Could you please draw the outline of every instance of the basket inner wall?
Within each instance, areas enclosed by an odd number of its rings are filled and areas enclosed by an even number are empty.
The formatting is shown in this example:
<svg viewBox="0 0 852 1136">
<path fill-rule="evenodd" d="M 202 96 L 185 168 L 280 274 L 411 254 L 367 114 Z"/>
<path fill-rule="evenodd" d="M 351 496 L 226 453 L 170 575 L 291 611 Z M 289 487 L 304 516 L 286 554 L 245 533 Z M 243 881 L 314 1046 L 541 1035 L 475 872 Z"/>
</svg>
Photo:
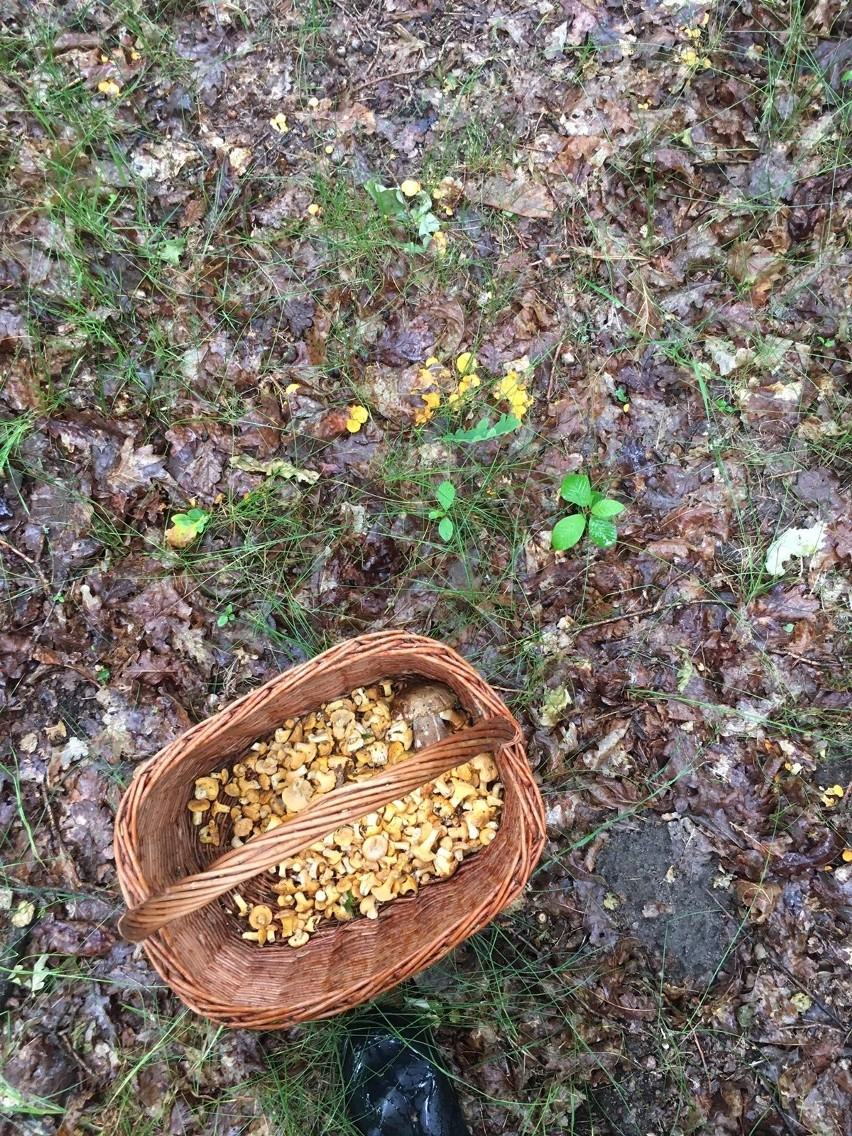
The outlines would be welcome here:
<svg viewBox="0 0 852 1136">
<path fill-rule="evenodd" d="M 505 798 L 504 813 L 496 840 L 465 862 L 451 880 L 431 885 L 382 909 L 379 918 L 324 929 L 298 951 L 279 943 L 261 949 L 240 939 L 241 926 L 220 900 L 170 925 L 160 935 L 183 970 L 209 975 L 219 988 L 207 992 L 208 997 L 221 997 L 222 1004 L 262 1008 L 292 999 L 297 986 L 299 1001 L 325 999 L 332 990 L 389 970 L 417 951 L 444 938 L 512 875 L 516 861 L 515 840 L 525 823 L 521 803 L 513 789 L 512 766 L 524 752 L 517 747 L 505 747 L 499 758 Z M 421 677 L 445 682 L 453 688 L 474 722 L 489 713 L 506 714 L 505 707 L 481 679 L 461 683 L 452 666 L 415 651 L 397 651 L 374 658 L 355 659 L 317 675 L 289 672 L 200 725 L 177 742 L 180 760 L 164 762 L 149 786 L 137 820 L 137 852 L 146 881 L 157 891 L 185 875 L 203 870 L 225 850 L 199 845 L 186 808 L 195 778 L 238 757 L 250 743 L 271 732 L 284 718 L 309 712 L 322 703 L 383 678 Z"/>
</svg>

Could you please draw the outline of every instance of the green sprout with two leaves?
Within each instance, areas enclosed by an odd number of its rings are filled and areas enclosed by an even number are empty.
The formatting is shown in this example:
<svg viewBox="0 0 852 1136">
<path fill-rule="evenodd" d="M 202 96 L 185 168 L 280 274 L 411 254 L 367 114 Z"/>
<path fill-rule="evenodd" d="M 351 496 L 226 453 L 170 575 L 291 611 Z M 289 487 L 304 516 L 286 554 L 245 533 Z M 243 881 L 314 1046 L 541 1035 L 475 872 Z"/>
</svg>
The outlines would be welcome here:
<svg viewBox="0 0 852 1136">
<path fill-rule="evenodd" d="M 487 417 L 482 417 L 475 426 L 466 430 L 461 429 L 445 435 L 445 440 L 452 443 L 474 444 L 486 441 L 512 433 L 521 426 L 521 420 L 512 414 L 502 414 L 495 424 L 491 424 Z"/>
<path fill-rule="evenodd" d="M 456 499 L 457 493 L 455 488 L 450 481 L 445 480 L 436 488 L 436 497 L 439 507 L 431 509 L 428 515 L 430 520 L 439 520 L 438 531 L 439 535 L 444 542 L 449 542 L 452 538 L 455 531 L 455 524 L 448 514 Z"/>
<path fill-rule="evenodd" d="M 216 620 L 216 626 L 220 628 L 225 627 L 236 619 L 236 613 L 232 604 L 228 603 L 222 612 L 218 616 Z"/>
<path fill-rule="evenodd" d="M 625 505 L 593 489 L 589 477 L 583 474 L 570 474 L 564 478 L 560 490 L 561 498 L 577 506 L 581 511 L 573 513 L 557 522 L 552 531 L 552 547 L 557 551 L 564 551 L 576 545 L 588 529 L 588 539 L 603 550 L 612 546 L 617 542 L 617 529 L 612 519 L 624 511 Z"/>
</svg>

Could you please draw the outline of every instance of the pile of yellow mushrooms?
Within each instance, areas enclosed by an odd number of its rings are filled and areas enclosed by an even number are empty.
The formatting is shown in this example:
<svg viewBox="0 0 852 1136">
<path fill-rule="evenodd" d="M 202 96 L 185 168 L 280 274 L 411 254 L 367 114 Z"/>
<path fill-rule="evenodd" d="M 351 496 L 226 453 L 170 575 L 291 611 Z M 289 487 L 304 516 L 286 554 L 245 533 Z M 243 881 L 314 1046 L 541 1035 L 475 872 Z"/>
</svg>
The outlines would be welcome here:
<svg viewBox="0 0 852 1136">
<path fill-rule="evenodd" d="M 437 780 L 335 832 L 271 870 L 268 902 L 250 903 L 237 893 L 231 895 L 232 911 L 248 925 L 241 937 L 261 945 L 283 941 L 295 948 L 303 946 L 325 921 L 346 922 L 360 916 L 375 920 L 380 906 L 434 881 L 452 877 L 462 860 L 496 838 L 502 806 L 502 787 L 492 754 L 482 753 Z M 271 737 L 258 741 L 233 765 L 198 778 L 188 807 L 201 844 L 237 848 L 251 837 L 282 824 L 318 798 L 349 781 L 362 780 L 469 722 L 450 689 L 437 684 L 421 684 L 401 690 L 388 680 L 322 705 L 309 715 L 285 720 Z"/>
</svg>

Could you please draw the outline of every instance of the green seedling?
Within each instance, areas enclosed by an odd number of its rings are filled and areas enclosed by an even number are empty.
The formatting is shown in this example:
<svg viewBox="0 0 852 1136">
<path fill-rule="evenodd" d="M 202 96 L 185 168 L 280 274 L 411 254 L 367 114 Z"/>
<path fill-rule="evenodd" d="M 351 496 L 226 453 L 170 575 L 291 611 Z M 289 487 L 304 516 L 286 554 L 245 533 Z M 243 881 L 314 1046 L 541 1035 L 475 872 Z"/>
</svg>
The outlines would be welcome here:
<svg viewBox="0 0 852 1136">
<path fill-rule="evenodd" d="M 454 503 L 457 495 L 455 487 L 446 480 L 437 487 L 436 496 L 439 507 L 431 509 L 428 515 L 430 520 L 439 520 L 438 529 L 439 535 L 444 542 L 448 542 L 452 539 L 455 529 L 454 523 L 448 514 Z"/>
<path fill-rule="evenodd" d="M 432 235 L 440 230 L 440 222 L 432 211 L 432 198 L 423 188 L 408 197 L 401 187 L 385 187 L 375 180 L 370 180 L 363 186 L 375 203 L 384 217 L 400 222 L 406 229 L 415 234 L 421 244 L 407 243 L 402 246 L 405 251 L 414 254 L 422 253 L 431 243 Z"/>
<path fill-rule="evenodd" d="M 619 502 L 606 497 L 592 488 L 588 475 L 572 474 L 565 477 L 561 485 L 560 496 L 583 510 L 565 517 L 555 525 L 552 534 L 552 547 L 558 551 L 568 550 L 579 542 L 588 526 L 588 538 L 597 546 L 604 549 L 616 544 L 617 530 L 611 519 L 621 513 L 625 507 Z"/>
<path fill-rule="evenodd" d="M 713 400 L 713 404 L 720 413 L 727 414 L 737 414 L 737 408 L 723 397 L 720 397 Z"/>
<path fill-rule="evenodd" d="M 217 627 L 223 628 L 236 619 L 236 614 L 234 611 L 233 605 L 229 603 L 224 610 L 217 618 L 216 623 Z"/>
<path fill-rule="evenodd" d="M 521 425 L 521 421 L 513 414 L 503 414 L 495 424 L 490 424 L 487 418 L 483 417 L 475 426 L 467 430 L 458 430 L 445 436 L 447 442 L 470 444 L 486 441 L 511 433 Z"/>
</svg>

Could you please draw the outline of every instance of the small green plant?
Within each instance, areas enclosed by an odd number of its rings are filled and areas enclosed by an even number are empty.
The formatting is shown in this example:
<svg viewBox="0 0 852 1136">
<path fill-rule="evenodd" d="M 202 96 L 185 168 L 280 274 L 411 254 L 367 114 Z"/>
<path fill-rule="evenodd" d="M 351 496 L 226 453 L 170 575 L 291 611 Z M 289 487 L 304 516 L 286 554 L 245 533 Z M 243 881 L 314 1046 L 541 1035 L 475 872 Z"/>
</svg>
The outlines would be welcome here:
<svg viewBox="0 0 852 1136">
<path fill-rule="evenodd" d="M 455 488 L 450 481 L 446 480 L 437 487 L 436 496 L 439 507 L 429 511 L 429 520 L 439 520 L 438 529 L 439 535 L 444 542 L 449 542 L 452 538 L 455 531 L 455 526 L 448 514 L 456 499 L 457 493 Z"/>
<path fill-rule="evenodd" d="M 576 545 L 582 537 L 588 525 L 588 538 L 600 548 L 608 548 L 615 544 L 617 539 L 617 529 L 611 518 L 621 513 L 625 507 L 620 502 L 606 497 L 592 488 L 589 477 L 582 474 L 570 474 L 563 479 L 559 495 L 565 500 L 579 507 L 583 512 L 573 513 L 556 523 L 552 533 L 552 547 L 558 551 L 564 551 Z"/>
<path fill-rule="evenodd" d="M 737 414 L 737 408 L 731 403 L 723 397 L 719 397 L 713 400 L 713 404 L 720 413 L 727 414 Z"/>
<path fill-rule="evenodd" d="M 467 430 L 459 430 L 445 436 L 445 441 L 456 443 L 472 444 L 488 440 L 511 433 L 521 425 L 521 421 L 514 414 L 503 414 L 495 424 L 490 424 L 487 418 L 483 417 L 475 426 Z"/>
<path fill-rule="evenodd" d="M 226 606 L 223 612 L 217 617 L 216 624 L 218 628 L 223 628 L 236 619 L 236 614 L 234 610 L 233 605 L 229 603 Z"/>
<path fill-rule="evenodd" d="M 432 235 L 440 230 L 440 222 L 432 211 L 432 200 L 430 195 L 415 182 L 406 181 L 399 187 L 385 187 L 375 180 L 366 181 L 364 188 L 376 204 L 384 217 L 398 221 L 416 236 L 420 244 L 409 243 L 402 245 L 405 251 L 415 254 L 423 252 L 431 243 Z"/>
</svg>

